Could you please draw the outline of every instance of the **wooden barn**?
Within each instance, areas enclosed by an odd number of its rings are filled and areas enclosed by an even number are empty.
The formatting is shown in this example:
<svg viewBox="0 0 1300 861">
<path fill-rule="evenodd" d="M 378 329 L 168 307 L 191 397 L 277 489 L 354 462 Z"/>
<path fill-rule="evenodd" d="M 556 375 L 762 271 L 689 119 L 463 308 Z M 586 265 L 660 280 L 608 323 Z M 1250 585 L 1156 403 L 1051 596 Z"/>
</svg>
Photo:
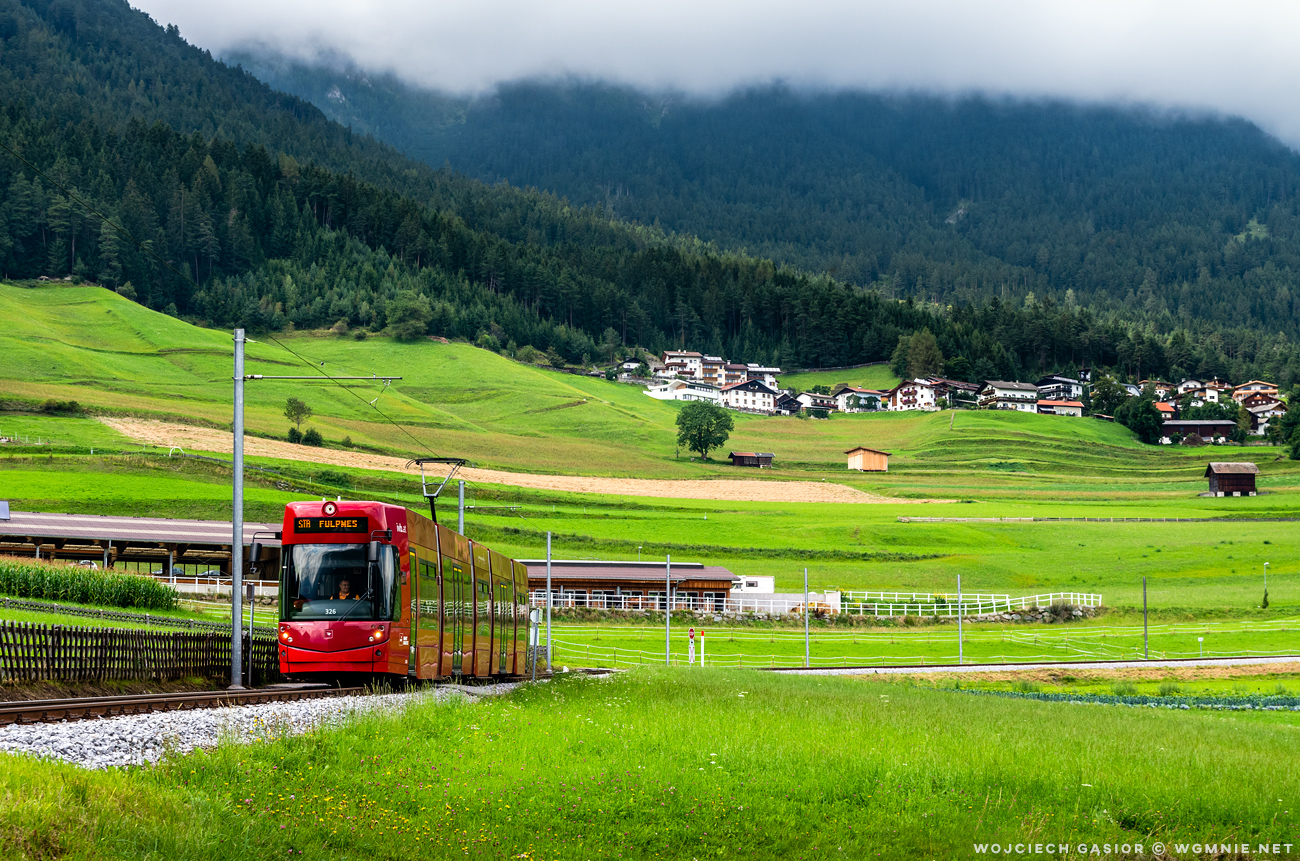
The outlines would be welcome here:
<svg viewBox="0 0 1300 861">
<path fill-rule="evenodd" d="M 865 447 L 859 446 L 844 452 L 848 457 L 848 469 L 862 471 L 874 471 L 887 472 L 890 453 Z"/>
<path fill-rule="evenodd" d="M 732 460 L 733 466 L 742 466 L 762 468 L 771 468 L 774 457 L 774 453 L 748 452 L 730 452 L 729 456 Z"/>
<path fill-rule="evenodd" d="M 1209 481 L 1209 492 L 1216 496 L 1256 496 L 1256 476 L 1259 472 L 1257 465 L 1251 462 L 1210 462 L 1207 467 L 1205 474 Z"/>
</svg>

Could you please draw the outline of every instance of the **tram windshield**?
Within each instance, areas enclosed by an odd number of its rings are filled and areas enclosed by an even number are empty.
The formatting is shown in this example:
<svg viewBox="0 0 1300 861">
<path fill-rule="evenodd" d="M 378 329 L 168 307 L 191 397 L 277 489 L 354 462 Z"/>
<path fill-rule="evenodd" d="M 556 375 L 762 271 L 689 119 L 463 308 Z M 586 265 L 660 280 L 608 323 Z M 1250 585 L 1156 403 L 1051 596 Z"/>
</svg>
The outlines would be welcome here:
<svg viewBox="0 0 1300 861">
<path fill-rule="evenodd" d="M 285 621 L 305 620 L 354 621 L 391 620 L 396 602 L 396 592 L 398 582 L 395 549 L 390 545 L 381 545 L 378 562 L 368 565 L 366 544 L 297 544 L 288 546 L 282 574 L 281 595 L 281 619 Z"/>
</svg>

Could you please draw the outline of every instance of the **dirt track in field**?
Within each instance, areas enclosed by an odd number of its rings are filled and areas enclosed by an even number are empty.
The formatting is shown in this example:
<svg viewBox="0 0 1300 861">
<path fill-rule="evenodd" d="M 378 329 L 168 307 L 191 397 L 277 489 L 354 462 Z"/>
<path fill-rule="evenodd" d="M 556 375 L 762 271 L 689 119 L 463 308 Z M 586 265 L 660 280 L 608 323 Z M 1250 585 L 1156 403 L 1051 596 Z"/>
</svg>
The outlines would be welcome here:
<svg viewBox="0 0 1300 861">
<path fill-rule="evenodd" d="M 465 467 L 457 475 L 467 481 L 548 490 L 613 495 L 708 500 L 781 502 L 888 503 L 896 504 L 949 501 L 887 498 L 831 482 L 767 480 L 665 480 L 529 474 Z M 225 453 L 232 452 L 232 438 L 229 432 L 160 421 L 102 417 L 100 422 L 133 440 L 158 446 Z M 405 459 L 374 454 L 309 447 L 255 437 L 245 437 L 246 455 L 417 475 L 419 470 L 407 468 Z"/>
</svg>

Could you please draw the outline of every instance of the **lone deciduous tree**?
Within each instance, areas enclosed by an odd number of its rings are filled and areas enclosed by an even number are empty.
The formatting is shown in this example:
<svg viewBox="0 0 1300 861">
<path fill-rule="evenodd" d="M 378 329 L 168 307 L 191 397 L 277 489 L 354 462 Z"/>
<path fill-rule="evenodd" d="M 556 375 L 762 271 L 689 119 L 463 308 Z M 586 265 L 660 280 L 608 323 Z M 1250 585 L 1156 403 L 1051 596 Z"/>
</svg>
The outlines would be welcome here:
<svg viewBox="0 0 1300 861">
<path fill-rule="evenodd" d="M 284 411 L 284 415 L 300 429 L 302 423 L 310 418 L 313 414 L 312 408 L 296 397 L 288 397 Z"/>
<path fill-rule="evenodd" d="M 716 405 L 701 401 L 692 401 L 684 406 L 677 416 L 676 423 L 678 428 L 677 443 L 699 454 L 702 459 L 707 458 L 708 452 L 725 444 L 734 426 L 733 418 L 728 411 Z"/>
</svg>

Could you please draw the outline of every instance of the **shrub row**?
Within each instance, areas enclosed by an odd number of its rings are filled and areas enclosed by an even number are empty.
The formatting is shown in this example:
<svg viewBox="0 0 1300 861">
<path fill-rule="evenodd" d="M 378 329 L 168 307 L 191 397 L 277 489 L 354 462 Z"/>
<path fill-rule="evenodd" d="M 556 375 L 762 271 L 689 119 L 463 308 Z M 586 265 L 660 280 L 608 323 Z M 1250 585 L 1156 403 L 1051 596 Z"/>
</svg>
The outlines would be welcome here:
<svg viewBox="0 0 1300 861">
<path fill-rule="evenodd" d="M 22 559 L 0 558 L 0 594 L 23 598 L 152 610 L 171 610 L 178 605 L 179 595 L 173 588 L 149 576 L 106 572 L 64 565 L 44 564 Z"/>
</svg>

